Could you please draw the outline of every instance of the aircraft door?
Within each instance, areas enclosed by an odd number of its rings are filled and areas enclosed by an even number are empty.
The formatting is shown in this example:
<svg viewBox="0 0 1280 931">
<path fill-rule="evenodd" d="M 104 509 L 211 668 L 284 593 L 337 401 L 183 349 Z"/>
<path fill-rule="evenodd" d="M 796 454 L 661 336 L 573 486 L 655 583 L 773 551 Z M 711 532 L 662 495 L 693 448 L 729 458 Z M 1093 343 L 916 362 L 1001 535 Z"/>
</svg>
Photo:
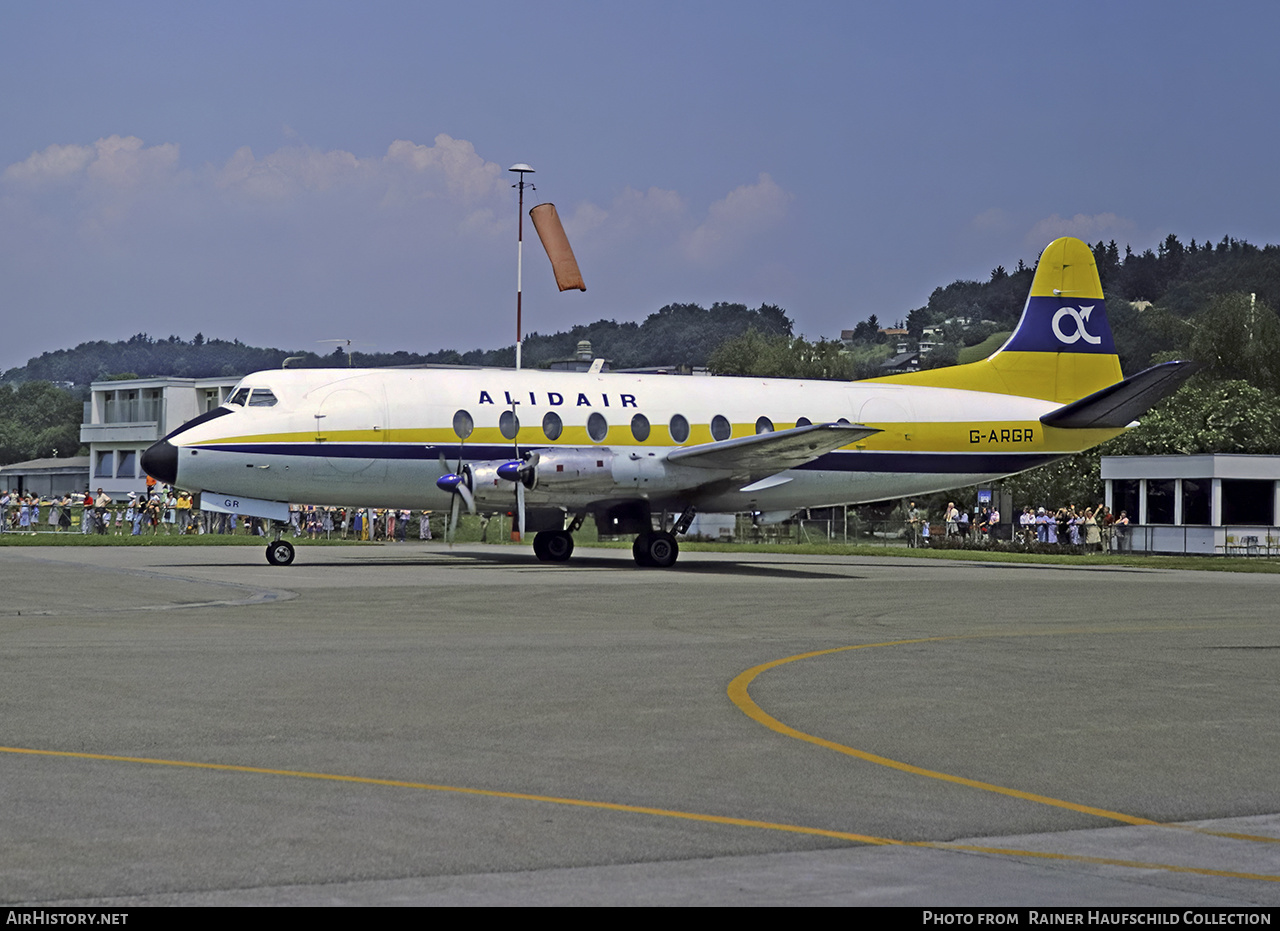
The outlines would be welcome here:
<svg viewBox="0 0 1280 931">
<path fill-rule="evenodd" d="M 883 439 L 894 438 L 901 441 L 905 438 L 904 425 L 909 424 L 912 419 L 905 407 L 895 398 L 873 397 L 862 404 L 859 410 L 857 422 L 869 426 L 874 426 L 884 431 Z"/>
<path fill-rule="evenodd" d="M 388 461 L 382 447 L 391 438 L 385 389 L 381 384 L 371 383 L 354 387 L 348 382 L 323 396 L 316 412 L 316 443 L 323 451 L 314 458 L 313 477 L 322 482 L 364 482 L 386 479 Z"/>
</svg>

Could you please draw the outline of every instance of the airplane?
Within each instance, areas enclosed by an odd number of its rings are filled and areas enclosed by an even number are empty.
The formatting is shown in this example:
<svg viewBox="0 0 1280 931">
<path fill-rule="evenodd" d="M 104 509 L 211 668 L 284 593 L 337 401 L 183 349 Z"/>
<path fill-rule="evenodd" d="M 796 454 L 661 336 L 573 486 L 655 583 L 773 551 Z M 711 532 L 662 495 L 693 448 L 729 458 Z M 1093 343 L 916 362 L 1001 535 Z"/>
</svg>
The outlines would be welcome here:
<svg viewBox="0 0 1280 931">
<path fill-rule="evenodd" d="M 638 566 L 671 568 L 695 513 L 784 512 L 913 496 L 995 480 L 1083 451 L 1119 434 L 1191 375 L 1190 362 L 1166 362 L 1124 379 L 1108 321 L 1099 275 L 1089 245 L 1070 237 L 1057 239 L 1042 252 L 1019 325 L 1000 349 L 979 362 L 851 382 L 730 377 L 682 377 L 623 373 L 501 369 L 281 369 L 245 376 L 223 405 L 182 425 L 144 452 L 141 465 L 158 481 L 201 493 L 201 507 L 285 521 L 290 503 L 449 510 L 452 531 L 461 509 L 512 510 L 521 533 L 532 530 L 534 554 L 542 561 L 566 562 L 574 550 L 574 533 L 589 514 L 606 534 L 637 534 L 632 553 Z M 278 536 L 266 548 L 271 565 L 288 565 L 295 557 L 293 545 Z"/>
</svg>

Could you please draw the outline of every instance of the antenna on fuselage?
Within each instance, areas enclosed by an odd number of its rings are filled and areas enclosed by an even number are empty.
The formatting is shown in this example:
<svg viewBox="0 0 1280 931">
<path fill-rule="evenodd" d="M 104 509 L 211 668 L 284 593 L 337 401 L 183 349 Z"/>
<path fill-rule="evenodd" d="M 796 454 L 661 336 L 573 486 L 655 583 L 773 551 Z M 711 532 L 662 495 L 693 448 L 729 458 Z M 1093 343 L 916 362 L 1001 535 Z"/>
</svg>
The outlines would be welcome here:
<svg viewBox="0 0 1280 931">
<path fill-rule="evenodd" d="M 335 344 L 335 348 L 342 348 L 344 351 L 348 360 L 348 368 L 353 367 L 353 362 L 352 345 L 362 345 L 373 346 L 373 343 L 362 341 L 354 341 L 349 338 L 338 338 L 336 339 L 327 339 L 317 340 L 317 342 Z"/>
</svg>

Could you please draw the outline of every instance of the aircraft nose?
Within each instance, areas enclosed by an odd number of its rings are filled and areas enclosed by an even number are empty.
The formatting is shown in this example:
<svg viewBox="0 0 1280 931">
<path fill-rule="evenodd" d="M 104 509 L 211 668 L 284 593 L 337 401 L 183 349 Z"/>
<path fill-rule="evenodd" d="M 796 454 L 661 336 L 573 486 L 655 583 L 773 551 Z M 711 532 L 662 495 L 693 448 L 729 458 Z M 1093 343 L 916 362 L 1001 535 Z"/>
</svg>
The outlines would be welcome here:
<svg viewBox="0 0 1280 931">
<path fill-rule="evenodd" d="M 178 467 L 178 450 L 176 446 L 167 440 L 161 440 L 148 448 L 142 453 L 141 460 L 142 468 L 159 482 L 171 485 L 176 484 Z"/>
</svg>

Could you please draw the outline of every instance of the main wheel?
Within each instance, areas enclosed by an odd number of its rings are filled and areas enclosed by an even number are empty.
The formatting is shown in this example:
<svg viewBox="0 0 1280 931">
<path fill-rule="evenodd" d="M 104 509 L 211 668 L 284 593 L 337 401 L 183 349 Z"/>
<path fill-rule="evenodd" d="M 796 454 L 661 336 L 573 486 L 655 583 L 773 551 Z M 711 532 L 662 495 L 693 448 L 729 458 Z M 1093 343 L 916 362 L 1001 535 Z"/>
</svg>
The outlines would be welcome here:
<svg viewBox="0 0 1280 931">
<path fill-rule="evenodd" d="M 547 561 L 562 562 L 568 561 L 574 551 L 574 539 L 570 532 L 563 530 L 548 532 L 545 548 Z"/>
<path fill-rule="evenodd" d="M 655 531 L 648 537 L 647 552 L 650 565 L 659 568 L 669 568 L 677 562 L 679 547 L 674 535 L 666 531 Z"/>
<path fill-rule="evenodd" d="M 270 565 L 277 566 L 289 566 L 295 558 L 295 550 L 292 544 L 285 540 L 278 540 L 269 544 L 266 548 L 266 558 Z"/>
<path fill-rule="evenodd" d="M 633 545 L 633 556 L 637 564 L 642 567 L 670 568 L 677 561 L 679 549 L 674 535 L 665 531 L 653 531 L 646 533 L 640 533 Z"/>
</svg>

